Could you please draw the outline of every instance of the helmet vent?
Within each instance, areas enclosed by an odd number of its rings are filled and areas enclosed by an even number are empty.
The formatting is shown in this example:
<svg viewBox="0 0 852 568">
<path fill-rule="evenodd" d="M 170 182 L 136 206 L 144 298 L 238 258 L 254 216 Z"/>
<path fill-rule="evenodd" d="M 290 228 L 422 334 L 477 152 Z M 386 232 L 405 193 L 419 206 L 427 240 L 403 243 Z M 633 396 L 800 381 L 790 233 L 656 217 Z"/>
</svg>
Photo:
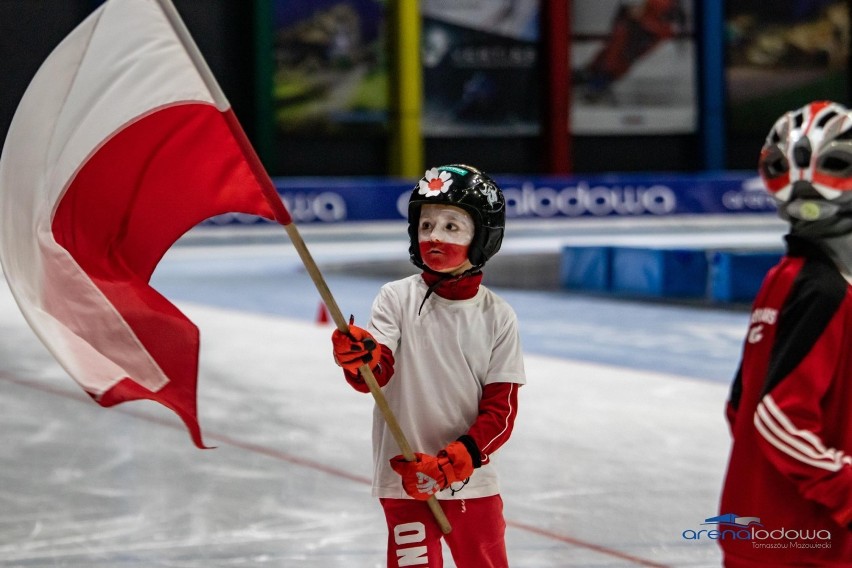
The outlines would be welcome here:
<svg viewBox="0 0 852 568">
<path fill-rule="evenodd" d="M 800 111 L 794 115 L 794 124 L 795 128 L 799 128 L 803 125 L 804 121 L 803 113 Z"/>
<path fill-rule="evenodd" d="M 773 178 L 781 175 L 787 172 L 789 170 L 786 158 L 779 157 L 773 160 L 767 161 L 764 165 L 765 172 L 767 173 L 768 177 Z"/>
<path fill-rule="evenodd" d="M 842 172 L 850 168 L 852 165 L 848 159 L 836 156 L 827 156 L 820 165 L 823 170 L 830 172 Z"/>
<path fill-rule="evenodd" d="M 810 142 L 806 137 L 799 140 L 796 144 L 793 150 L 793 155 L 796 166 L 800 168 L 805 168 L 809 166 L 812 154 Z"/>
<path fill-rule="evenodd" d="M 817 127 L 821 128 L 825 127 L 830 120 L 838 115 L 835 111 L 830 111 L 817 122 Z"/>
</svg>

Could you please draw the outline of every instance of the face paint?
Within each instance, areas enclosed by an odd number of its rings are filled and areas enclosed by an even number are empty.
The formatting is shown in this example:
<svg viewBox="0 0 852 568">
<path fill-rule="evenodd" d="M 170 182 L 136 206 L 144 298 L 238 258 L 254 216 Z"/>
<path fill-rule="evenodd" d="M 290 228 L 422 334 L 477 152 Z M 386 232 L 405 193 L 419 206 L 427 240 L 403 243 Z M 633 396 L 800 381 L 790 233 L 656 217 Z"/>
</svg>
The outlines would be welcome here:
<svg viewBox="0 0 852 568">
<path fill-rule="evenodd" d="M 425 205 L 421 208 L 418 232 L 419 250 L 424 263 L 427 267 L 438 272 L 453 273 L 461 272 L 470 267 L 467 255 L 474 233 L 474 223 L 469 214 L 461 208 L 445 205 Z"/>
</svg>

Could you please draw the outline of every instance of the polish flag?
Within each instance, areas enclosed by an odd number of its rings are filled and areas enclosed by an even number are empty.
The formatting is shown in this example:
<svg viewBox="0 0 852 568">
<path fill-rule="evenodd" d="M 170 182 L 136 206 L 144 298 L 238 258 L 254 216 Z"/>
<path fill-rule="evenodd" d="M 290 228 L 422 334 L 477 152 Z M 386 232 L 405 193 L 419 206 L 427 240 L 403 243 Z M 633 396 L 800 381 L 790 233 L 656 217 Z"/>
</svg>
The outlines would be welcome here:
<svg viewBox="0 0 852 568">
<path fill-rule="evenodd" d="M 254 214 L 289 224 L 288 214 L 222 94 L 169 0 L 109 0 L 98 8 L 58 46 L 41 67 L 23 97 L 10 128 L 0 161 L 0 262 L 15 299 L 32 329 L 73 379 L 99 404 L 106 407 L 130 400 L 151 399 L 179 414 L 197 447 L 203 447 L 195 403 L 200 333 L 195 325 L 148 283 L 161 257 L 182 234 L 206 218 L 227 212 Z"/>
</svg>

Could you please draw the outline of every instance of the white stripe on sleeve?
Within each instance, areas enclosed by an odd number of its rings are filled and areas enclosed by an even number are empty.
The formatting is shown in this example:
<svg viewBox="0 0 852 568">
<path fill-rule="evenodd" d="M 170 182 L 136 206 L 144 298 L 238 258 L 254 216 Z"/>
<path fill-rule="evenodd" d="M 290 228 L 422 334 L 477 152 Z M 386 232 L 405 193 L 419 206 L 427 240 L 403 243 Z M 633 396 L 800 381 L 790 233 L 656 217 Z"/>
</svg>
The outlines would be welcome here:
<svg viewBox="0 0 852 568">
<path fill-rule="evenodd" d="M 838 471 L 846 464 L 852 464 L 852 457 L 844 455 L 842 451 L 826 447 L 823 441 L 813 432 L 797 428 L 789 418 L 777 405 L 770 395 L 765 395 L 758 406 L 754 418 L 754 424 L 762 436 L 772 445 L 784 453 L 805 464 L 830 471 Z"/>
</svg>

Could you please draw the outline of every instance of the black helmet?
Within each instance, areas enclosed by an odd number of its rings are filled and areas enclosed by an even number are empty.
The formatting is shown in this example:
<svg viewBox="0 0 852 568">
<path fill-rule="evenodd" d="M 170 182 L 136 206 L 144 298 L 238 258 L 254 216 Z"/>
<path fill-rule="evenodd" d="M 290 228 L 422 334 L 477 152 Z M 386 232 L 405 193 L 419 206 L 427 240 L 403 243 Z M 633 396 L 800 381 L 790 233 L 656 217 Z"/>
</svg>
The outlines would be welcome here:
<svg viewBox="0 0 852 568">
<path fill-rule="evenodd" d="M 791 224 L 791 234 L 818 239 L 828 238 L 852 233 L 852 142 L 852 117 L 849 110 L 839 104 L 828 101 L 816 101 L 797 110 L 788 112 L 778 119 L 768 135 L 760 155 L 759 172 L 766 186 L 778 205 L 780 217 Z"/>
<path fill-rule="evenodd" d="M 468 258 L 474 268 L 480 268 L 495 254 L 499 251 L 503 238 L 505 222 L 505 201 L 501 190 L 491 178 L 474 167 L 460 164 L 455 164 L 431 168 L 412 190 L 409 202 L 408 215 L 410 243 L 409 252 L 412 263 L 422 269 L 427 269 L 421 257 L 418 244 L 418 230 L 421 207 L 426 204 L 442 204 L 460 207 L 471 215 L 475 226 L 474 234 L 468 253 Z"/>
</svg>

